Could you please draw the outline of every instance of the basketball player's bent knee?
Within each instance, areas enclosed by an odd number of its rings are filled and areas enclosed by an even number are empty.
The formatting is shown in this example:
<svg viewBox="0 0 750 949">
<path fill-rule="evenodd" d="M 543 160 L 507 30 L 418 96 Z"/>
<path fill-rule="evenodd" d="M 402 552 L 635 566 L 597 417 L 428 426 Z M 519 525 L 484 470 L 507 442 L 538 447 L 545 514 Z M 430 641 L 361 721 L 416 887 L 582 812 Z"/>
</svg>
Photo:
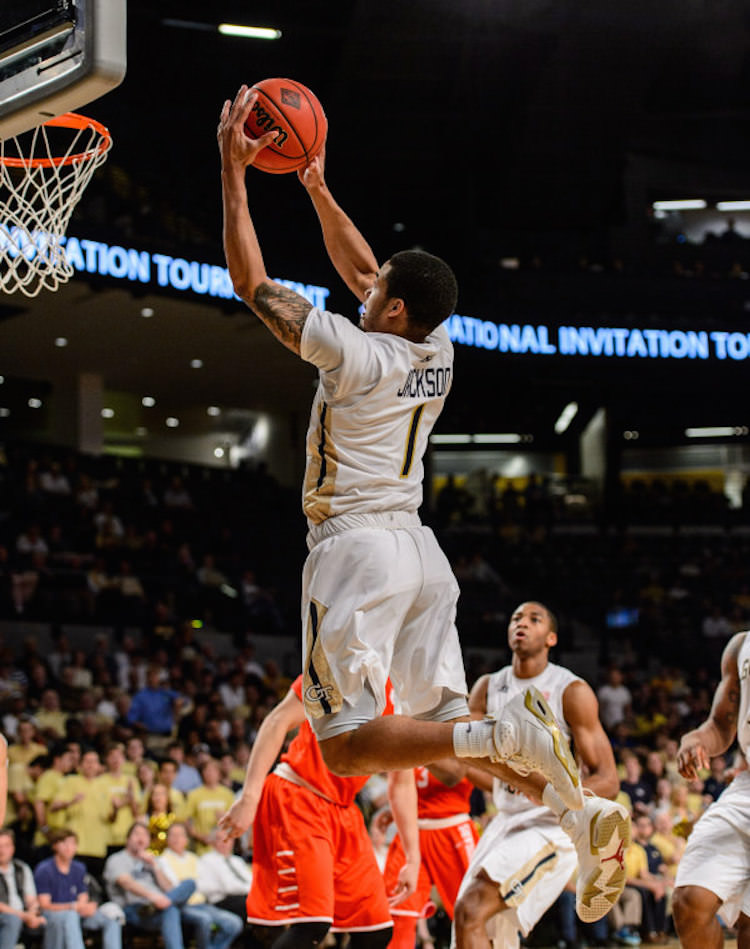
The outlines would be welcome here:
<svg viewBox="0 0 750 949">
<path fill-rule="evenodd" d="M 473 930 L 483 930 L 487 921 L 494 915 L 504 909 L 505 905 L 500 896 L 497 885 L 478 876 L 461 895 L 456 903 L 454 919 L 457 935 Z"/>
<path fill-rule="evenodd" d="M 367 773 L 366 763 L 362 756 L 357 754 L 353 746 L 353 736 L 359 728 L 355 727 L 350 730 L 326 739 L 319 740 L 319 745 L 326 767 L 335 775 L 342 777 L 358 776 Z"/>
</svg>

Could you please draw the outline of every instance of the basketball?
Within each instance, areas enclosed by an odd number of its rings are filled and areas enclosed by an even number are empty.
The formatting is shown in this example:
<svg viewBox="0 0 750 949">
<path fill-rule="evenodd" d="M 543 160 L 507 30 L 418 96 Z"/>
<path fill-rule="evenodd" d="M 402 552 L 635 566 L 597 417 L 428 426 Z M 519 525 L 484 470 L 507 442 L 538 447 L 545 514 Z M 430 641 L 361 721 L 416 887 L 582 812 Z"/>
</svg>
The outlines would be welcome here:
<svg viewBox="0 0 750 949">
<path fill-rule="evenodd" d="M 278 130 L 279 134 L 275 141 L 261 151 L 252 166 L 273 175 L 293 172 L 305 167 L 319 152 L 325 141 L 327 130 L 327 120 L 321 104 L 312 91 L 300 83 L 290 79 L 273 78 L 260 81 L 252 86 L 250 91 L 259 94 L 244 125 L 245 133 L 252 138 L 257 138 L 270 131 Z"/>
</svg>

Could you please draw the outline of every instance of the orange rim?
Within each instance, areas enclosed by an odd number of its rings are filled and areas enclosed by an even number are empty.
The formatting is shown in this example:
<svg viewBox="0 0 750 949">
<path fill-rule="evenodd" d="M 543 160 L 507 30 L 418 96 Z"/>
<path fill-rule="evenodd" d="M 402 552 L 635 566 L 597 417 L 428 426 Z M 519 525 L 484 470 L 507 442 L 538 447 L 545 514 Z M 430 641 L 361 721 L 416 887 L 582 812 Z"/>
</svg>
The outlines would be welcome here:
<svg viewBox="0 0 750 949">
<path fill-rule="evenodd" d="M 107 151 L 111 145 L 112 139 L 109 130 L 98 121 L 76 113 L 68 112 L 47 121 L 43 125 L 47 127 L 56 127 L 80 130 L 91 128 L 100 135 L 100 140 L 92 149 L 58 158 L 41 157 L 23 158 L 0 156 L 0 164 L 14 168 L 42 167 L 47 168 L 63 166 L 91 160 Z"/>
</svg>

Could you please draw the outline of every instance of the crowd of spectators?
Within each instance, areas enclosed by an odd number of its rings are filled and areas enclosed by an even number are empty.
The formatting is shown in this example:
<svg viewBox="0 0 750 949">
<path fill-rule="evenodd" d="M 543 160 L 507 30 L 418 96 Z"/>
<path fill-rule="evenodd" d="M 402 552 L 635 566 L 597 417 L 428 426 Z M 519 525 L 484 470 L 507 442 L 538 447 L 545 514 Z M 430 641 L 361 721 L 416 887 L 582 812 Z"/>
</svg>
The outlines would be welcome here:
<svg viewBox="0 0 750 949">
<path fill-rule="evenodd" d="M 213 833 L 217 816 L 228 807 L 241 783 L 257 728 L 298 672 L 254 651 L 256 635 L 298 636 L 297 588 L 304 530 L 296 502 L 262 471 L 229 472 L 67 455 L 55 457 L 14 448 L 0 472 L 5 502 L 0 513 L 0 619 L 48 621 L 51 647 L 42 649 L 32 634 L 0 643 L 0 712 L 9 747 L 8 835 L 0 835 L 0 890 L 15 857 L 35 870 L 67 847 L 85 868 L 90 904 L 68 907 L 86 931 L 102 921 L 102 906 L 113 901 L 112 855 L 129 853 L 145 874 L 156 873 L 150 909 L 132 908 L 142 888 L 114 900 L 131 926 L 159 928 L 171 948 L 184 930 L 200 945 L 210 905 L 242 916 L 241 897 L 249 881 L 252 840 L 244 837 L 235 853 L 223 852 Z M 523 598 L 543 598 L 559 613 L 565 662 L 593 640 L 599 671 L 589 676 L 599 693 L 601 712 L 622 772 L 622 798 L 634 812 L 637 842 L 628 859 L 628 891 L 604 929 L 588 939 L 657 942 L 670 927 L 668 893 L 689 828 L 731 775 L 732 760 L 716 759 L 702 781 L 688 784 L 676 773 L 675 754 L 680 735 L 706 719 L 722 647 L 733 632 L 749 625 L 750 589 L 744 579 L 748 543 L 742 534 L 596 532 L 557 534 L 544 481 L 535 479 L 520 498 L 506 493 L 507 511 L 479 528 L 475 520 L 438 512 L 435 523 L 462 586 L 460 622 L 470 680 L 510 657 L 503 652 L 508 611 Z M 28 926 L 52 909 L 20 878 L 13 917 Z M 198 873 L 203 860 L 226 867 L 226 857 L 237 861 L 223 892 L 210 891 Z M 62 619 L 92 624 L 84 648 L 70 644 Z M 157 894 L 176 890 L 185 908 L 165 919 Z M 570 900 L 562 898 L 560 933 L 574 925 Z M 480 824 L 491 811 L 490 802 L 476 793 L 475 812 Z M 229 654 L 216 650 L 216 631 L 233 635 Z M 189 894 L 182 872 L 199 876 Z M 169 851 L 171 875 L 158 863 Z"/>
</svg>

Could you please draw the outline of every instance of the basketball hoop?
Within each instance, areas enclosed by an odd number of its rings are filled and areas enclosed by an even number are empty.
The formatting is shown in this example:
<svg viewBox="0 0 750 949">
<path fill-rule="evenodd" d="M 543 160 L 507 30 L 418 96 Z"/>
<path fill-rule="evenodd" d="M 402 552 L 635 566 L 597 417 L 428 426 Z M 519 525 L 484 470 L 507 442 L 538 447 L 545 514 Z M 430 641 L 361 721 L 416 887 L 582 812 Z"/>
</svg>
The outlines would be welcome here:
<svg viewBox="0 0 750 949">
<path fill-rule="evenodd" d="M 106 160 L 112 141 L 109 131 L 99 122 L 72 112 L 59 116 L 21 135 L 0 139 L 0 291 L 11 293 L 19 290 L 29 297 L 35 297 L 43 287 L 53 291 L 69 280 L 73 272 L 64 252 L 64 238 L 71 215 L 96 169 Z"/>
</svg>

